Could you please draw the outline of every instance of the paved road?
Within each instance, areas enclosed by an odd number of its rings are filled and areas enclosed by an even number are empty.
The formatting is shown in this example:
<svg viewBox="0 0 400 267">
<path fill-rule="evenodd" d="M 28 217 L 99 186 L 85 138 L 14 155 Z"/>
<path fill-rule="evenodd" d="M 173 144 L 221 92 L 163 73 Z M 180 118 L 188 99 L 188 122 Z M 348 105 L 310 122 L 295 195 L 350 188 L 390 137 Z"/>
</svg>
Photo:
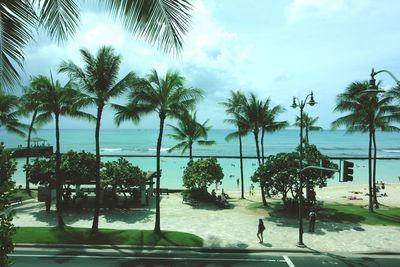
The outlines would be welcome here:
<svg viewBox="0 0 400 267">
<path fill-rule="evenodd" d="M 85 266 L 91 266 L 96 267 L 105 266 L 116 267 L 139 266 L 261 266 L 284 267 L 333 266 L 337 267 L 346 266 L 391 266 L 396 267 L 400 266 L 400 255 L 347 255 L 308 253 L 261 252 L 253 252 L 249 253 L 239 252 L 235 253 L 229 252 L 217 252 L 186 250 L 175 250 L 113 249 L 82 249 L 48 248 L 16 248 L 13 256 L 16 260 L 15 267 L 36 266 L 46 267 L 55 266 L 72 266 L 76 267 Z"/>
</svg>

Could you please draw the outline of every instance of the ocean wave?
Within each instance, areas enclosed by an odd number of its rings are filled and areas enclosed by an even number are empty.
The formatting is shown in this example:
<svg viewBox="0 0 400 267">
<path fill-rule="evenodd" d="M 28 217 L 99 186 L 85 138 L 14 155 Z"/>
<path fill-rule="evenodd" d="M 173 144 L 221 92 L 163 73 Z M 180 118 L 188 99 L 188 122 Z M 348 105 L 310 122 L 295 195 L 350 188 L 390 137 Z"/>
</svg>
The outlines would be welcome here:
<svg viewBox="0 0 400 267">
<path fill-rule="evenodd" d="M 107 152 L 111 152 L 122 151 L 122 148 L 104 148 L 100 150 L 103 150 L 101 151 Z"/>
<path fill-rule="evenodd" d="M 163 152 L 167 152 L 170 148 L 161 148 L 160 151 Z M 156 148 L 148 148 L 148 151 L 156 151 Z"/>
<path fill-rule="evenodd" d="M 388 150 L 384 149 L 383 151 L 389 153 L 400 153 L 400 150 Z"/>
</svg>

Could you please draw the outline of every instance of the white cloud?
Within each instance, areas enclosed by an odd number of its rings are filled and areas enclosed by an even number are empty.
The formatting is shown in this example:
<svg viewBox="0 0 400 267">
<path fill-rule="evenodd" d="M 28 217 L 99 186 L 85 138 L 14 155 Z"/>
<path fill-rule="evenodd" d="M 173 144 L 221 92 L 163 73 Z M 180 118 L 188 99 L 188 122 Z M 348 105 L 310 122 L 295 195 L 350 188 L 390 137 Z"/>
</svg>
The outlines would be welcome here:
<svg viewBox="0 0 400 267">
<path fill-rule="evenodd" d="M 335 17 L 338 15 L 343 16 L 355 9 L 359 9 L 365 6 L 369 0 L 362 1 L 352 0 L 293 0 L 286 10 L 286 14 L 288 18 L 289 22 L 293 22 L 305 19 L 324 18 L 328 18 Z"/>
</svg>

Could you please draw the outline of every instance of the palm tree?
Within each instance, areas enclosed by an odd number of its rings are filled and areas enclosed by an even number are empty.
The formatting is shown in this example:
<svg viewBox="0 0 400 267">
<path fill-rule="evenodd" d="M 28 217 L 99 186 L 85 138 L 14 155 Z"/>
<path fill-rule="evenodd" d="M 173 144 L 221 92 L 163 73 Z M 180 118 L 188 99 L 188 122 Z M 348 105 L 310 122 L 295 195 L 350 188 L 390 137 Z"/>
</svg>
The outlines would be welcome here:
<svg viewBox="0 0 400 267">
<path fill-rule="evenodd" d="M 100 130 L 102 114 L 105 106 L 107 105 L 111 98 L 116 97 L 122 94 L 131 82 L 136 78 L 134 72 L 129 72 L 125 77 L 118 81 L 118 74 L 121 61 L 121 57 L 115 54 L 113 48 L 108 46 L 102 46 L 99 50 L 95 58 L 87 49 L 80 49 L 81 55 L 85 63 L 84 67 L 80 68 L 71 61 L 63 61 L 60 65 L 59 72 L 67 73 L 71 79 L 76 80 L 86 95 L 81 100 L 83 105 L 96 105 L 97 109 L 95 135 L 96 149 L 96 192 L 94 216 L 91 235 L 98 234 L 98 226 L 100 203 Z"/>
<path fill-rule="evenodd" d="M 252 93 L 246 98 L 243 104 L 243 116 L 242 120 L 249 123 L 250 129 L 253 133 L 256 147 L 257 157 L 259 166 L 261 166 L 262 162 L 260 153 L 259 136 L 260 129 L 264 123 L 263 119 L 264 115 L 264 103 L 256 98 L 256 96 Z M 267 206 L 267 202 L 266 202 L 264 186 L 260 183 L 262 200 L 264 206 Z"/>
<path fill-rule="evenodd" d="M 20 114 L 18 108 L 19 98 L 13 95 L 4 93 L 0 89 L 0 128 L 4 127 L 8 131 L 16 134 L 22 137 L 26 137 L 24 131 L 28 126 L 19 122 L 18 118 Z"/>
<path fill-rule="evenodd" d="M 176 140 L 181 142 L 169 149 L 168 152 L 171 152 L 178 149 L 182 149 L 182 154 L 189 150 L 189 159 L 192 160 L 192 147 L 195 142 L 200 145 L 210 146 L 216 143 L 212 140 L 207 140 L 208 136 L 208 132 L 211 128 L 211 126 L 207 126 L 208 120 L 207 120 L 202 124 L 198 122 L 197 123 L 196 112 L 192 114 L 188 111 L 184 111 L 181 115 L 178 116 L 178 122 L 177 127 L 169 124 L 167 125 L 172 129 L 173 133 L 167 135 Z"/>
<path fill-rule="evenodd" d="M 193 88 L 187 89 L 183 87 L 184 78 L 176 72 L 167 71 L 165 78 L 160 77 L 154 69 L 147 77 L 136 82 L 128 98 L 128 104 L 125 106 L 113 105 L 117 111 L 115 119 L 118 125 L 125 120 L 132 120 L 136 123 L 141 115 L 147 113 L 156 112 L 159 117 L 159 133 L 157 142 L 156 157 L 156 167 L 157 171 L 156 184 L 156 215 L 154 232 L 158 235 L 161 235 L 160 222 L 160 159 L 160 155 L 163 133 L 165 119 L 169 117 L 174 118 L 178 117 L 184 111 L 193 109 L 197 101 L 203 97 L 201 90 Z"/>
<path fill-rule="evenodd" d="M 271 108 L 270 107 L 270 99 L 268 98 L 264 103 L 262 108 L 263 112 L 261 114 L 261 120 L 260 118 L 261 126 L 261 151 L 262 163 L 264 163 L 264 137 L 266 132 L 270 132 L 270 133 L 278 131 L 283 129 L 287 127 L 289 122 L 285 121 L 277 121 L 277 116 L 278 116 L 285 111 L 285 108 L 280 105 L 275 106 Z"/>
<path fill-rule="evenodd" d="M 308 144 L 309 144 L 309 131 L 323 131 L 323 128 L 315 125 L 319 118 L 318 116 L 314 118 L 308 115 L 307 113 L 303 112 L 303 129 L 305 129 L 305 143 Z M 298 116 L 296 116 L 294 126 L 301 127 L 300 117 Z"/>
<path fill-rule="evenodd" d="M 36 87 L 38 84 L 32 83 L 33 79 L 31 78 L 30 85 L 23 88 L 23 94 L 20 99 L 19 107 L 20 113 L 27 115 L 32 114 L 31 121 L 29 125 L 27 138 L 26 165 L 27 167 L 29 164 L 30 157 L 30 153 L 31 135 L 32 131 L 35 131 L 35 127 L 43 125 L 48 122 L 49 117 L 42 116 L 39 110 L 40 104 L 40 99 L 41 95 L 40 88 Z M 28 176 L 29 178 L 29 172 L 26 168 L 26 184 L 25 189 L 29 194 L 30 192 Z"/>
<path fill-rule="evenodd" d="M 375 136 L 376 129 L 379 129 L 383 131 L 399 131 L 399 128 L 391 124 L 393 122 L 399 121 L 399 117 L 394 115 L 398 107 L 391 105 L 393 99 L 389 94 L 380 95 L 380 94 L 364 92 L 369 86 L 368 81 L 363 82 L 353 82 L 346 88 L 345 92 L 337 96 L 337 103 L 335 111 L 346 112 L 350 112 L 346 115 L 339 118 L 332 123 L 332 127 L 335 129 L 342 126 L 346 127 L 347 132 L 351 133 L 357 131 L 364 132 L 368 132 L 369 136 L 368 161 L 369 173 L 369 211 L 373 213 L 373 201 L 378 206 L 375 184 L 376 180 L 376 149 L 377 151 Z M 374 149 L 374 154 L 372 157 L 372 149 Z"/>
<path fill-rule="evenodd" d="M 226 113 L 232 117 L 224 121 L 235 126 L 237 130 L 233 132 L 228 134 L 224 139 L 228 142 L 233 139 L 239 139 L 239 152 L 240 164 L 241 186 L 241 198 L 244 199 L 244 179 L 243 168 L 242 137 L 246 135 L 249 131 L 249 125 L 247 121 L 243 120 L 242 114 L 243 106 L 246 100 L 245 96 L 239 91 L 230 91 L 230 97 L 226 101 L 221 103 L 226 109 Z"/>
<path fill-rule="evenodd" d="M 86 113 L 75 109 L 75 104 L 82 96 L 78 91 L 74 90 L 72 82 L 68 82 L 63 87 L 57 79 L 54 83 L 52 76 L 49 78 L 42 75 L 37 75 L 31 81 L 31 86 L 40 90 L 40 92 L 37 99 L 40 103 L 38 110 L 41 114 L 36 119 L 40 121 L 51 121 L 54 117 L 55 123 L 56 145 L 56 152 L 55 173 L 56 179 L 55 183 L 56 189 L 56 204 L 58 224 L 59 228 L 64 229 L 65 224 L 62 215 L 62 188 L 63 182 L 60 175 L 61 156 L 60 151 L 60 137 L 59 122 L 60 116 L 69 116 L 90 119 L 92 118 Z"/>
<path fill-rule="evenodd" d="M 61 43 L 65 41 L 74 34 L 79 26 L 80 12 L 78 0 L 35 0 L 31 1 L 21 0 L 12 1 L 1 1 L 0 15 L 2 27 L 0 27 L 0 87 L 17 85 L 20 79 L 16 65 L 23 70 L 24 49 L 33 37 L 36 30 L 43 27 L 50 37 Z M 156 44 L 162 50 L 166 52 L 178 52 L 182 49 L 183 37 L 187 32 L 190 24 L 192 4 L 187 0 L 139 0 L 131 1 L 97 0 L 98 4 L 106 8 L 114 18 L 121 19 L 126 29 L 152 44 Z"/>
</svg>

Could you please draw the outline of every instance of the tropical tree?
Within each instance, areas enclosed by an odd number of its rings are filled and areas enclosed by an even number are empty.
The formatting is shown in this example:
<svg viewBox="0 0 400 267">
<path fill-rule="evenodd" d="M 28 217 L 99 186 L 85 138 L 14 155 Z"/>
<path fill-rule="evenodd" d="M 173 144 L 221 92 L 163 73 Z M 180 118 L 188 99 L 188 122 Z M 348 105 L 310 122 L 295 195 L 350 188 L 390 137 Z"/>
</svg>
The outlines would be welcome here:
<svg viewBox="0 0 400 267">
<path fill-rule="evenodd" d="M 14 261 L 7 256 L 13 252 L 14 244 L 12 238 L 15 233 L 15 228 L 12 222 L 13 216 L 16 212 L 10 209 L 10 202 L 13 191 L 15 184 L 11 177 L 16 170 L 16 163 L 11 157 L 11 152 L 4 149 L 4 144 L 0 141 L 0 223 L 1 227 L 0 234 L 0 266 L 11 266 Z"/>
<path fill-rule="evenodd" d="M 20 115 L 18 108 L 19 98 L 13 95 L 4 93 L 0 89 L 0 128 L 5 128 L 5 130 L 9 132 L 14 133 L 22 137 L 25 137 L 25 133 L 24 131 L 28 126 L 19 122 L 18 118 Z"/>
<path fill-rule="evenodd" d="M 132 71 L 127 74 L 120 80 L 118 80 L 118 74 L 121 61 L 121 56 L 115 54 L 114 49 L 109 46 L 102 46 L 94 57 L 87 49 L 81 49 L 80 52 L 85 64 L 83 68 L 79 67 L 71 61 L 63 61 L 59 67 L 59 72 L 67 73 L 71 79 L 76 80 L 80 86 L 83 92 L 87 94 L 81 100 L 83 105 L 93 105 L 97 106 L 96 125 L 95 131 L 96 153 L 96 158 L 97 166 L 95 175 L 96 177 L 96 193 L 94 215 L 91 235 L 98 234 L 98 226 L 100 203 L 100 130 L 102 114 L 105 106 L 108 104 L 111 98 L 121 95 L 129 85 L 135 79 L 135 75 Z"/>
<path fill-rule="evenodd" d="M 141 79 L 135 82 L 134 86 L 128 97 L 128 102 L 126 106 L 114 105 L 117 111 L 115 120 L 118 125 L 125 120 L 131 120 L 137 123 L 141 115 L 153 112 L 157 112 L 159 119 L 159 133 L 157 141 L 156 156 L 156 168 L 157 172 L 156 183 L 156 215 L 154 232 L 161 235 L 160 222 L 160 169 L 160 156 L 165 118 L 177 118 L 186 110 L 193 110 L 197 101 L 203 97 L 201 90 L 194 88 L 184 88 L 184 78 L 177 72 L 168 71 L 164 78 L 160 77 L 155 69 L 145 79 Z"/>
<path fill-rule="evenodd" d="M 45 116 L 41 116 L 39 110 L 40 104 L 40 95 L 41 93 L 40 88 L 36 87 L 32 82 L 33 79 L 31 77 L 31 85 L 23 87 L 23 94 L 20 98 L 19 105 L 19 109 L 20 113 L 26 116 L 31 115 L 31 121 L 29 125 L 27 137 L 26 163 L 26 165 L 29 165 L 30 159 L 30 153 L 31 137 L 32 131 L 35 131 L 37 127 L 39 127 L 49 122 L 48 120 L 49 118 Z M 25 188 L 28 193 L 30 193 L 28 174 L 28 169 L 25 170 L 26 178 L 26 184 Z"/>
<path fill-rule="evenodd" d="M 241 198 L 244 199 L 244 181 L 243 168 L 242 137 L 246 135 L 249 131 L 249 125 L 247 121 L 243 119 L 243 106 L 246 100 L 245 96 L 239 91 L 230 91 L 230 97 L 224 102 L 219 103 L 226 108 L 226 112 L 231 118 L 223 120 L 227 123 L 234 125 L 237 129 L 233 132 L 229 133 L 224 139 L 229 142 L 233 139 L 239 139 L 239 151 L 240 165 L 241 187 Z"/>
<path fill-rule="evenodd" d="M 398 111 L 398 107 L 392 104 L 393 98 L 388 94 L 380 94 L 368 92 L 369 85 L 367 81 L 361 82 L 353 82 L 346 88 L 344 93 L 339 94 L 336 101 L 337 103 L 335 111 L 344 112 L 348 112 L 348 114 L 335 120 L 332 124 L 333 130 L 344 125 L 348 133 L 357 132 L 368 132 L 369 139 L 368 156 L 369 190 L 369 211 L 373 213 L 373 201 L 378 208 L 375 185 L 376 183 L 376 139 L 375 134 L 377 129 L 384 131 L 399 131 L 400 129 L 391 123 L 399 121 L 399 119 L 396 115 Z M 372 150 L 374 150 L 374 154 L 372 156 Z"/>
<path fill-rule="evenodd" d="M 168 152 L 171 152 L 175 150 L 182 149 L 182 154 L 189 150 L 189 159 L 192 160 L 192 147 L 195 142 L 200 145 L 209 146 L 215 144 L 215 141 L 211 140 L 207 140 L 208 136 L 208 132 L 211 128 L 211 126 L 207 126 L 208 120 L 207 120 L 202 124 L 198 122 L 196 116 L 196 112 L 192 114 L 188 111 L 184 111 L 181 115 L 178 116 L 178 121 L 177 126 L 166 124 L 171 128 L 173 133 L 167 135 L 176 140 L 181 142 L 169 149 Z"/>
<path fill-rule="evenodd" d="M 305 129 L 305 143 L 309 144 L 309 131 L 323 131 L 323 128 L 315 125 L 317 122 L 319 118 L 318 116 L 314 118 L 308 115 L 307 113 L 303 112 L 303 129 Z M 294 126 L 301 127 L 300 117 L 298 116 L 296 116 Z"/>
<path fill-rule="evenodd" d="M 31 82 L 32 87 L 38 88 L 40 92 L 37 99 L 40 103 L 38 110 L 42 113 L 36 118 L 41 121 L 48 121 L 55 120 L 56 148 L 55 155 L 56 159 L 55 164 L 55 173 L 56 179 L 55 183 L 56 191 L 56 203 L 58 226 L 59 228 L 63 229 L 65 225 L 62 216 L 62 188 L 63 182 L 60 175 L 61 158 L 60 147 L 60 133 L 59 124 L 60 116 L 68 116 L 89 119 L 89 120 L 94 119 L 88 114 L 83 112 L 78 109 L 80 99 L 82 99 L 82 94 L 77 91 L 73 88 L 73 82 L 68 82 L 63 87 L 58 80 L 54 81 L 52 76 L 49 78 L 42 75 L 38 75 L 33 78 Z"/>
<path fill-rule="evenodd" d="M 287 127 L 289 122 L 285 121 L 277 121 L 277 117 L 285 111 L 285 108 L 280 105 L 275 106 L 271 108 L 270 105 L 270 98 L 269 98 L 263 103 L 262 107 L 262 111 L 260 120 L 261 128 L 261 140 L 260 144 L 261 146 L 261 151 L 262 163 L 264 163 L 264 149 L 265 151 L 264 142 L 264 137 L 266 132 L 270 132 L 270 133 L 278 131 L 283 129 Z"/>
<path fill-rule="evenodd" d="M 23 68 L 24 54 L 24 48 L 33 38 L 35 30 L 42 28 L 48 33 L 51 38 L 61 43 L 65 41 L 76 32 L 79 25 L 80 15 L 79 0 L 34 0 L 30 1 L 22 0 L 14 0 L 12 1 L 1 1 L 0 10 L 1 25 L 0 30 L 0 87 L 16 85 L 19 81 L 18 71 L 15 67 Z M 121 19 L 125 28 L 132 33 L 152 44 L 157 44 L 160 49 L 166 52 L 178 52 L 182 49 L 183 37 L 187 32 L 190 23 L 192 4 L 187 0 L 139 0 L 131 1 L 97 0 L 98 4 L 105 7 L 114 18 Z"/>
<path fill-rule="evenodd" d="M 256 148 L 258 163 L 261 167 L 262 163 L 260 151 L 259 136 L 260 129 L 264 123 L 263 119 L 264 115 L 264 103 L 260 100 L 258 100 L 256 96 L 252 93 L 246 98 L 243 104 L 243 116 L 242 120 L 248 122 L 250 127 L 249 128 L 252 132 L 254 137 Z M 262 183 L 260 183 L 262 201 L 264 206 L 267 206 L 265 195 L 265 191 L 264 187 Z"/>
</svg>

